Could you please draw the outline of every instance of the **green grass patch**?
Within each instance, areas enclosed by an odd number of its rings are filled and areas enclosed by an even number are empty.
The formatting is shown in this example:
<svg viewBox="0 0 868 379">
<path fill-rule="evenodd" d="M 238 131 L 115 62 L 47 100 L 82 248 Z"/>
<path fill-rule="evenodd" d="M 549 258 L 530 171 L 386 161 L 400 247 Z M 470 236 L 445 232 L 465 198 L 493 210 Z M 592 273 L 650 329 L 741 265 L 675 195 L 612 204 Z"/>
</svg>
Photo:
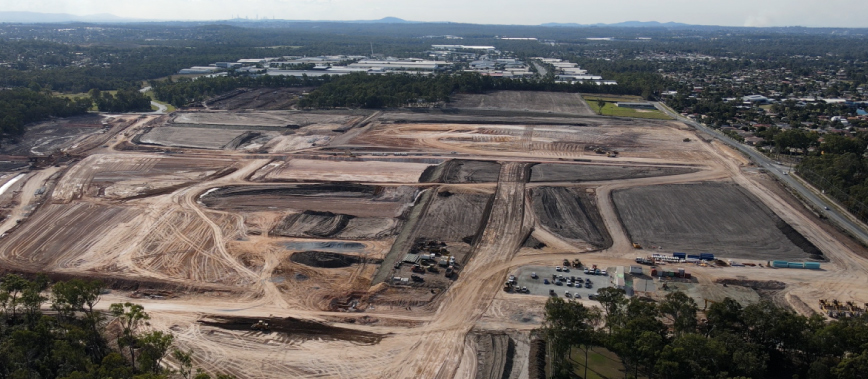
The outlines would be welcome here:
<svg viewBox="0 0 868 379">
<path fill-rule="evenodd" d="M 587 361 L 588 367 L 588 375 L 586 379 L 620 379 L 625 377 L 625 367 L 619 357 L 614 353 L 602 347 L 592 347 L 588 352 L 588 357 Z M 574 372 L 578 377 L 583 377 L 585 370 L 585 351 L 581 348 L 572 348 L 569 359 L 572 363 L 574 368 Z M 646 378 L 640 374 L 639 378 Z"/>
<path fill-rule="evenodd" d="M 602 98 L 606 102 L 601 111 L 597 104 L 598 98 L 585 98 L 591 108 L 599 114 L 605 116 L 627 117 L 653 119 L 673 119 L 657 109 L 637 109 L 621 107 L 618 107 L 615 102 Z M 620 102 L 624 102 L 624 100 L 619 100 Z"/>
</svg>

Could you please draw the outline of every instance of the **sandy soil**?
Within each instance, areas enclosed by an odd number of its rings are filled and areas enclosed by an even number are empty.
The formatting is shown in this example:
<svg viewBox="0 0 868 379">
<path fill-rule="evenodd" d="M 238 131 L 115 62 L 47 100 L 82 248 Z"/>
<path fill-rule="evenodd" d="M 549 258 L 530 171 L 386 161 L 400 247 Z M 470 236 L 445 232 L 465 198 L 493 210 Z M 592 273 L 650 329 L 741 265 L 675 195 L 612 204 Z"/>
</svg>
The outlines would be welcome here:
<svg viewBox="0 0 868 379">
<path fill-rule="evenodd" d="M 348 182 L 375 182 L 398 183 L 417 183 L 423 171 L 431 165 L 420 163 L 388 162 L 382 161 L 341 161 L 298 159 L 294 159 L 287 162 L 267 166 L 253 176 L 251 180 L 262 181 L 325 181 Z"/>
<path fill-rule="evenodd" d="M 735 296 L 747 303 L 767 294 L 714 284 L 721 279 L 779 281 L 785 285 L 771 296 L 805 314 L 822 298 L 868 302 L 868 264 L 863 251 L 827 226 L 750 168 L 738 154 L 715 142 L 681 142 L 696 135 L 679 123 L 586 117 L 518 118 L 396 113 L 360 115 L 372 123 L 334 134 L 333 146 L 307 146 L 303 152 L 249 155 L 235 150 L 174 149 L 176 156 L 120 151 L 148 120 L 142 120 L 117 135 L 111 134 L 81 161 L 28 173 L 0 203 L 14 215 L 0 225 L 7 234 L 0 240 L 0 260 L 4 268 L 98 278 L 148 287 L 171 288 L 173 298 L 136 297 L 120 287 L 105 295 L 99 306 L 128 300 L 143 304 L 152 317 L 149 327 L 173 332 L 179 348 L 194 348 L 196 365 L 212 372 L 230 373 L 243 378 L 379 378 L 528 377 L 532 371 L 529 332 L 539 325 L 544 297 L 505 293 L 500 289 L 507 275 L 526 265 L 555 265 L 572 258 L 607 267 L 630 264 L 639 252 L 630 245 L 637 229 L 619 217 L 618 194 L 669 189 L 646 201 L 665 203 L 673 189 L 712 181 L 740 189 L 714 195 L 691 191 L 688 207 L 680 207 L 674 216 L 696 218 L 690 228 L 709 223 L 735 234 L 743 214 L 720 212 L 721 203 L 752 202 L 764 217 L 750 226 L 774 230 L 775 216 L 812 244 L 828 259 L 821 271 L 739 267 L 686 267 L 698 280 L 688 292 L 697 299 Z M 392 271 L 394 266 L 377 263 L 393 252 L 404 255 L 418 237 L 448 240 L 447 249 L 461 253 L 457 278 L 433 286 L 372 284 L 375 273 Z M 401 219 L 396 235 L 375 239 L 279 236 L 267 233 L 288 216 L 307 210 L 353 216 L 343 230 L 362 217 Z M 499 164 L 496 179 L 416 183 L 424 167 L 403 165 L 399 156 L 379 168 L 335 156 L 335 150 L 418 153 L 437 162 L 450 158 Z M 188 122 L 279 124 L 289 120 L 319 125 L 353 123 L 345 113 L 332 117 L 308 112 L 301 121 L 291 112 L 254 117 L 223 112 L 191 112 Z M 134 190 L 139 180 L 165 190 L 130 197 L 102 195 L 98 188 L 122 185 Z M 309 251 L 342 254 L 336 267 L 293 261 L 293 254 Z M 711 243 L 726 254 L 748 250 L 721 231 Z M 249 330 L 250 320 L 267 318 L 280 325 L 280 331 L 264 334 Z M 547 181 L 531 183 L 535 164 L 577 165 L 543 173 Z M 310 184 L 261 183 L 279 166 L 285 175 Z M 611 241 L 595 248 L 588 224 L 607 233 Z M 660 238 L 663 246 L 679 242 L 649 227 L 648 239 Z M 588 220 L 572 219 L 572 204 L 583 204 Z M 619 151 L 619 158 L 609 158 L 593 152 L 598 147 Z M 547 190 L 556 204 L 534 203 Z M 523 247 L 529 235 L 546 247 Z M 48 189 L 42 197 L 33 194 L 41 187 Z M 604 166 L 587 172 L 588 163 Z M 574 202 L 583 195 L 589 202 Z"/>
</svg>

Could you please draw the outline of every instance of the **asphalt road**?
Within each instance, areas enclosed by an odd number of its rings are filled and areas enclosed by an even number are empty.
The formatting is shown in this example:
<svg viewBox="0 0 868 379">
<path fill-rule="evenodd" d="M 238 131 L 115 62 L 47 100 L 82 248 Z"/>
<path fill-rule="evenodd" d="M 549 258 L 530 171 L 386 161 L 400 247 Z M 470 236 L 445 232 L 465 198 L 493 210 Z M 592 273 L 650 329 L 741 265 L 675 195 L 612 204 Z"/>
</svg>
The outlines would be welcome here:
<svg viewBox="0 0 868 379">
<path fill-rule="evenodd" d="M 859 223 L 855 222 L 843 214 L 846 214 L 832 202 L 818 195 L 788 174 L 789 170 L 788 166 L 776 164 L 769 158 L 753 148 L 727 138 L 716 138 L 720 141 L 740 151 L 749 156 L 751 160 L 791 188 L 798 192 L 804 200 L 813 205 L 831 221 L 865 244 L 868 244 L 868 231 Z M 721 133 L 708 127 L 677 114 L 664 105 L 657 103 L 657 108 L 674 118 L 713 136 L 720 137 Z"/>
</svg>

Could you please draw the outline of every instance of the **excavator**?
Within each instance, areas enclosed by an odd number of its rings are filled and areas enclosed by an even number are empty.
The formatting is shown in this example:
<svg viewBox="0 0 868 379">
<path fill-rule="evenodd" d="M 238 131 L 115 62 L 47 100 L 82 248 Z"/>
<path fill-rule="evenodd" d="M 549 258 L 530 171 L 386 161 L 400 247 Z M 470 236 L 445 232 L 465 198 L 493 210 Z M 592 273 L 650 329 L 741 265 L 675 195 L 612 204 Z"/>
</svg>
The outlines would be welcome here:
<svg viewBox="0 0 868 379">
<path fill-rule="evenodd" d="M 258 322 L 254 323 L 251 327 L 251 329 L 257 331 L 266 332 L 270 331 L 270 327 L 268 323 L 262 320 L 258 320 Z"/>
</svg>

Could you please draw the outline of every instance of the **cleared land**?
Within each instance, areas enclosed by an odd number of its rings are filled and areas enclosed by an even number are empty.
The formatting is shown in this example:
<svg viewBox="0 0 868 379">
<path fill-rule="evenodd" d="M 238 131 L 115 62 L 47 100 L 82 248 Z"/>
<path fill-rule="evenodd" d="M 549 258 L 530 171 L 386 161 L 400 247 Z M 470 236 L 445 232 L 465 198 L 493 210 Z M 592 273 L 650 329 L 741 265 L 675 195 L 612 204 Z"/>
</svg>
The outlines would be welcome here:
<svg viewBox="0 0 868 379">
<path fill-rule="evenodd" d="M 549 274 L 566 259 L 609 268 L 630 265 L 637 255 L 671 251 L 708 252 L 758 264 L 774 258 L 806 260 L 812 243 L 828 259 L 821 270 L 794 270 L 759 267 L 706 267 L 682 264 L 697 280 L 671 284 L 697 300 L 731 296 L 745 304 L 769 297 L 807 314 L 819 298 L 868 302 L 868 290 L 858 286 L 868 275 L 868 252 L 808 212 L 746 159 L 715 141 L 707 142 L 678 122 L 589 116 L 574 113 L 575 95 L 535 93 L 496 93 L 459 108 L 371 111 L 185 111 L 163 116 L 137 115 L 88 120 L 94 132 L 63 141 L 67 119 L 35 126 L 54 142 L 26 136 L 0 166 L 11 171 L 28 163 L 31 147 L 62 148 L 61 160 L 40 160 L 42 169 L 29 169 L 0 196 L 0 264 L 4 270 L 104 279 L 113 287 L 98 305 L 130 301 L 145 305 L 153 330 L 172 330 L 178 348 L 194 350 L 197 367 L 242 378 L 453 378 L 525 378 L 540 372 L 539 345 L 530 339 L 542 319 L 547 286 L 527 277 L 530 270 Z M 210 104 L 231 107 L 283 107 L 279 94 L 235 94 Z M 172 146 L 136 146 L 134 139 L 149 130 L 187 128 L 189 135 L 168 136 Z M 665 296 L 659 279 L 633 279 L 656 301 Z M 509 273 L 534 290 L 529 294 L 501 291 Z M 275 325 L 271 334 L 252 331 L 250 325 L 261 318 Z M 782 283 L 772 292 L 743 287 L 759 281 Z M 595 306 L 586 296 L 607 281 L 601 276 L 579 301 Z M 599 152 L 619 151 L 615 159 Z M 456 275 L 444 275 L 449 264 Z M 633 249 L 634 239 L 646 249 Z"/>
<path fill-rule="evenodd" d="M 419 181 L 420 177 L 431 164 L 379 161 L 340 161 L 324 160 L 294 159 L 287 162 L 280 162 L 268 165 L 254 175 L 251 180 L 262 181 L 325 181 L 348 182 L 376 182 L 399 183 L 415 183 Z"/>
<path fill-rule="evenodd" d="M 199 200 L 207 207 L 223 211 L 253 211 L 286 210 L 328 212 L 338 213 L 361 217 L 399 217 L 412 200 L 416 189 L 408 186 L 382 187 L 353 184 L 310 184 L 308 185 L 282 185 L 238 186 L 215 189 L 201 196 Z"/>
<path fill-rule="evenodd" d="M 534 212 L 543 228 L 569 241 L 576 241 L 588 244 L 597 249 L 610 247 L 612 242 L 605 228 L 600 228 L 603 224 L 602 218 L 597 210 L 596 203 L 593 193 L 589 193 L 585 188 L 553 187 L 540 187 L 531 190 L 531 194 Z"/>
<path fill-rule="evenodd" d="M 697 172 L 698 168 L 690 167 L 656 166 L 618 165 L 569 164 L 556 164 L 543 163 L 532 166 L 530 182 L 577 182 L 614 180 L 661 176 L 676 175 Z"/>
<path fill-rule="evenodd" d="M 297 102 L 301 94 L 312 89 L 308 88 L 271 88 L 245 89 L 236 90 L 209 100 L 206 103 L 209 109 L 234 110 L 247 109 L 270 110 L 282 110 L 291 109 Z"/>
<path fill-rule="evenodd" d="M 576 93 L 539 92 L 531 91 L 496 91 L 485 94 L 467 94 L 459 95 L 447 106 L 456 108 L 500 110 L 519 110 L 539 112 L 572 114 L 579 115 L 590 115 L 595 114 L 588 107 L 580 95 Z"/>
<path fill-rule="evenodd" d="M 614 192 L 613 199 L 628 233 L 633 240 L 645 246 L 654 248 L 659 247 L 669 252 L 675 251 L 696 254 L 707 252 L 726 258 L 762 260 L 804 260 L 810 257 L 819 257 L 820 251 L 753 196 L 736 185 L 727 183 L 700 183 L 641 187 Z"/>
<path fill-rule="evenodd" d="M 500 171 L 500 163 L 489 161 L 455 160 L 450 160 L 436 167 L 431 167 L 427 169 L 420 179 L 420 182 L 429 182 L 450 183 L 454 184 L 463 183 L 492 183 L 497 182 Z"/>
</svg>

